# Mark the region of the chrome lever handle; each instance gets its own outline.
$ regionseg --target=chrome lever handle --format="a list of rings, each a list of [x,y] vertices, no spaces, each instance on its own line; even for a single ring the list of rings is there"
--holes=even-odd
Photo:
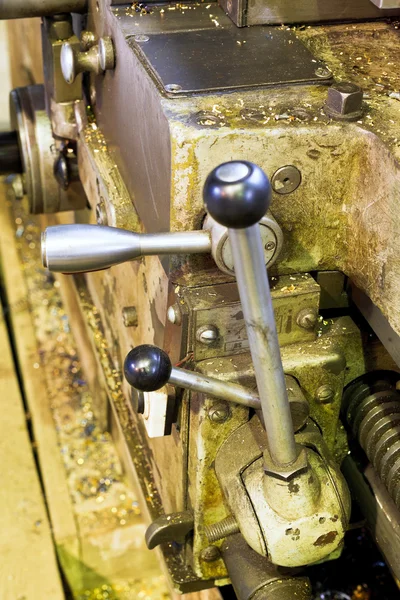
[[[231,244],[234,267],[250,348],[265,425],[267,432],[269,449],[272,461],[279,467],[294,463],[298,456],[298,450],[296,446],[274,316],[270,289],[263,254],[263,250],[258,222],[267,211],[270,205],[271,189],[270,183],[264,172],[255,164],[245,161],[233,161],[221,165],[211,172],[205,183],[203,195],[206,208],[214,220],[227,228]]]
[[[146,255],[206,253],[211,251],[211,240],[210,233],[206,231],[177,232],[154,234],[140,234],[118,228],[98,225],[74,224],[48,227],[42,234],[42,259],[43,265],[53,272],[71,273],[87,272],[105,269],[117,264],[139,258]]]

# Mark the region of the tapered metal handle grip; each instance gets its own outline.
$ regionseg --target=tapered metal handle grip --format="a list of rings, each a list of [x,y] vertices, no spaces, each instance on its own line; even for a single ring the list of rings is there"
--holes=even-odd
[[[206,208],[215,221],[227,227],[231,246],[235,273],[244,316],[267,435],[271,458],[278,467],[293,463],[297,457],[297,452],[278,340],[260,232],[258,223],[269,207],[271,195],[271,187],[267,176],[257,165],[246,161],[232,161],[219,166],[211,172],[205,183],[203,195]]]
[[[182,254],[211,252],[211,246],[210,234],[206,231],[176,232],[161,234],[140,234],[113,227],[96,225],[75,224],[48,227],[42,234],[42,262],[50,271],[68,273],[89,272],[108,268],[114,265],[139,258],[148,255]]]

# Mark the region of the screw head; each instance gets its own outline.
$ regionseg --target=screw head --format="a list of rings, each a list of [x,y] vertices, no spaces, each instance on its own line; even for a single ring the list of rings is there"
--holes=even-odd
[[[269,251],[273,250],[276,246],[275,242],[271,241],[270,241],[265,244],[265,250]]]
[[[144,43],[148,41],[149,41],[149,36],[142,34],[136,34],[138,35],[134,35],[133,37],[135,41],[140,43]]]
[[[220,551],[218,547],[216,546],[211,545],[204,549],[203,549],[200,556],[202,561],[209,562],[213,562],[219,559],[220,557]]]
[[[320,66],[315,70],[315,74],[318,78],[323,79],[330,79],[332,76],[332,71],[326,66]]]
[[[271,181],[272,187],[275,192],[283,195],[288,194],[294,192],[298,188],[301,183],[302,179],[301,173],[297,167],[291,165],[287,165],[278,169],[274,174]]]
[[[222,423],[226,421],[230,418],[230,412],[229,407],[226,403],[220,402],[215,404],[210,408],[208,412],[208,416],[211,421],[215,423]]]
[[[135,306],[128,306],[123,308],[122,313],[122,317],[124,326],[127,327],[137,326],[138,324],[138,318],[137,311]]]
[[[316,399],[321,403],[326,404],[330,403],[334,400],[335,392],[329,385],[322,385],[317,389],[316,394]]]
[[[218,338],[219,334],[217,326],[212,325],[206,325],[199,328],[196,333],[196,340],[205,345],[210,345],[214,343]]]
[[[176,303],[168,307],[167,314],[167,318],[169,322],[176,325],[180,325],[182,321],[182,314],[179,305]]]
[[[313,330],[317,324],[318,316],[317,311],[313,308],[305,308],[300,311],[297,316],[296,321],[299,326],[304,329],[309,330]]]
[[[363,92],[361,88],[355,84],[350,82],[341,82],[331,86],[328,91],[328,94],[324,109],[327,115],[338,120],[355,120],[359,118],[362,112]]]
[[[179,93],[181,90],[182,92],[182,86],[181,86],[178,84],[169,84],[165,85],[165,90],[170,93]]]

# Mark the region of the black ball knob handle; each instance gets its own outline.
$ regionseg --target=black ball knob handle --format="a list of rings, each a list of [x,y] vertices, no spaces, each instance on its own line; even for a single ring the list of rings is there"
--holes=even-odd
[[[161,349],[152,345],[140,345],[130,351],[127,355],[124,364],[124,375],[129,384],[136,389],[145,392],[149,392],[158,390],[168,382],[172,368],[171,362],[167,354]]]
[[[228,228],[237,229],[247,228],[258,223],[268,210],[271,198],[271,186],[268,178],[262,169],[253,163],[246,161],[232,161],[221,164],[210,173],[204,185],[203,194],[204,203],[211,217],[220,224]]]

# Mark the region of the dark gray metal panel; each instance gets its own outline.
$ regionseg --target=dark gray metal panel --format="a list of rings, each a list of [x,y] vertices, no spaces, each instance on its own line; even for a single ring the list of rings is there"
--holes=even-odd
[[[297,23],[328,21],[340,21],[360,19],[372,19],[400,15],[400,9],[386,10],[381,10],[369,0],[253,0],[249,1],[243,0],[220,0],[220,4],[238,26],[268,24]]]
[[[278,29],[273,27],[260,27],[243,30],[236,28],[223,29],[215,24],[213,29],[175,32],[168,34],[149,34],[147,42],[137,42],[134,37],[129,40],[136,51],[141,54],[148,64],[156,81],[162,89],[169,91],[168,85],[179,86],[174,93],[197,93],[296,83],[322,82],[314,73],[320,65],[309,51],[296,37],[291,31]]]

